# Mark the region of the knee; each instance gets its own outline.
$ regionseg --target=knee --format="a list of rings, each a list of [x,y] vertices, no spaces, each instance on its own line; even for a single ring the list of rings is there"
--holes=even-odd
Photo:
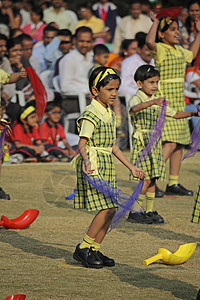
[[[107,209],[105,211],[107,220],[108,219],[113,218],[114,214],[115,216],[116,209],[114,206],[113,208]]]

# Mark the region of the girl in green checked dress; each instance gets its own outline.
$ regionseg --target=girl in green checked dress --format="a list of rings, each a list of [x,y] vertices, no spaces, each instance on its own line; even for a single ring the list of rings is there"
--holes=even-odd
[[[189,51],[185,49],[179,45],[178,46],[180,34],[177,20],[172,19],[169,17],[159,20],[153,12],[150,16],[154,22],[147,36],[146,41],[148,47],[155,61],[155,65],[160,73],[159,93],[167,98],[166,99],[169,103],[170,107],[177,111],[185,111],[184,86],[184,79],[186,63],[191,63],[194,58],[195,60],[200,44],[200,19],[196,20],[196,25],[197,35]],[[181,195],[192,196],[193,192],[185,188],[180,184],[178,184],[178,178],[181,164],[183,147],[189,144],[190,134],[188,120],[177,120],[171,119],[166,121],[162,137],[163,147],[163,154],[165,163],[170,158],[170,168],[169,181],[165,193],[169,195]],[[159,41],[156,44],[156,34]]]
[[[102,254],[99,250],[101,244],[109,227],[116,210],[117,205],[92,186],[84,177],[81,170],[88,175],[92,175],[116,186],[116,175],[113,161],[112,154],[126,166],[136,178],[144,179],[145,174],[142,170],[132,165],[116,145],[115,128],[115,116],[109,106],[117,99],[120,82],[120,78],[113,69],[105,67],[97,67],[91,74],[89,80],[89,87],[91,92],[94,97],[90,105],[86,107],[84,112],[77,121],[78,129],[80,138],[79,145],[80,156],[75,158],[77,166],[77,183],[74,204],[74,208],[86,208],[90,211],[99,211],[93,219],[83,239],[82,243],[77,245],[76,249],[73,256],[76,260],[81,262],[85,267],[98,268],[105,266],[114,266],[114,260]]]
[[[130,99],[129,106],[129,111],[133,128],[133,139],[132,137],[133,148],[130,161],[134,164],[140,156],[142,151],[146,148],[149,138],[150,131],[156,122],[161,109],[160,107],[163,103],[164,97],[158,98],[154,95],[157,90],[159,82],[159,71],[154,67],[150,65],[143,65],[137,69],[134,78],[139,88],[135,96]],[[145,158],[145,159],[138,164],[145,172],[146,174],[143,187],[140,195],[137,201],[142,206],[142,201],[146,198],[146,213],[129,213],[128,221],[133,222],[149,224],[156,224],[163,223],[164,219],[155,211],[153,211],[153,207],[155,194],[155,184],[157,179],[162,180],[166,180],[165,168],[165,164],[162,152],[161,142],[160,140],[155,149],[151,150]],[[190,117],[194,115],[198,116],[200,113],[196,112],[177,112],[173,109],[167,106],[166,111],[166,119],[169,120],[173,118],[177,123],[179,119]],[[135,179],[134,176],[131,175],[131,179]]]

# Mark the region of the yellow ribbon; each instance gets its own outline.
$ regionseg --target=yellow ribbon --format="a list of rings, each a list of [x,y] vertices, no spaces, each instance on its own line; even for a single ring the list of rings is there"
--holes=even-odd
[[[97,151],[110,155],[112,154],[112,147],[104,147],[106,148],[100,147],[94,147],[86,145],[86,148],[89,154],[89,159],[91,163],[91,170],[94,170],[92,174],[90,175],[98,175],[97,160]],[[78,162],[81,157],[80,153],[78,153],[73,159],[71,162],[72,167],[75,168]]]
[[[98,83],[102,81],[105,77],[109,75],[114,74],[116,75],[116,73],[113,69],[109,68],[104,71],[106,72],[102,71],[98,74],[93,82],[93,86],[96,87]],[[101,76],[102,74],[103,72],[103,74],[102,78]],[[101,77],[101,79],[99,78]]]
[[[169,18],[171,17],[166,17],[168,18],[163,18],[160,23],[159,30],[161,31],[167,23],[169,26],[172,22],[173,21]]]
[[[29,106],[29,107],[24,110],[24,112],[20,115],[20,119],[22,120],[27,118],[26,117],[32,113],[33,112],[35,112],[35,107],[31,106]]]
[[[141,129],[141,125],[137,124],[136,125],[136,131],[133,136],[135,138],[140,140],[143,148],[145,148],[144,140],[143,138],[143,134],[141,133],[145,132],[149,132],[150,130],[145,129]],[[142,149],[142,148],[138,151],[139,153]]]

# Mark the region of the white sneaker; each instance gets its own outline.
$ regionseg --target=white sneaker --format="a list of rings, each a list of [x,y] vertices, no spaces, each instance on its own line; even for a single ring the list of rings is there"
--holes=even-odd
[[[13,164],[18,164],[23,162],[24,160],[24,159],[23,155],[18,153],[19,154],[15,154],[9,157],[11,158],[9,159],[12,165]]]

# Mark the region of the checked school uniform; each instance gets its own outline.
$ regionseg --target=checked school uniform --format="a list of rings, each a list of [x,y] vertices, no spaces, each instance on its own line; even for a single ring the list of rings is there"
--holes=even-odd
[[[113,144],[116,138],[115,120],[115,116],[110,108],[106,109],[97,101],[93,99],[90,105],[86,107],[83,113],[77,121],[77,125],[80,137],[88,137],[87,146],[87,151],[91,165],[91,169],[95,170],[92,176],[102,179],[110,183],[116,188],[116,174],[112,156],[112,150]],[[84,177],[81,172],[83,161],[80,155],[74,158],[77,164],[77,182],[74,203],[74,208],[86,208],[90,211],[100,210],[110,208],[117,207],[117,205],[92,186]]]
[[[63,155],[63,152],[61,148],[57,146],[59,141],[61,141],[66,138],[66,137],[63,126],[62,125],[58,123],[53,126],[49,124],[48,120],[46,120],[40,125],[39,130],[39,134],[41,139],[45,144],[44,146],[46,151],[51,155],[58,157],[59,155]]]
[[[20,153],[21,154],[26,158],[35,156],[36,154],[34,150],[28,147],[30,145],[34,145],[37,140],[41,140],[39,135],[38,130],[36,127],[31,127],[28,132],[26,130],[23,125],[18,123],[15,127],[14,125],[12,141],[13,143],[17,141],[21,143],[22,144],[27,145],[20,148],[16,148],[13,144],[9,152],[12,155],[16,153]]]
[[[166,100],[169,101],[169,106],[176,111],[185,111],[184,84],[184,79],[186,63],[190,63],[193,58],[193,53],[189,50],[185,49],[179,45],[175,45],[175,48],[166,44],[162,43],[157,43],[157,52],[150,51],[155,61],[155,66],[160,72],[159,90],[156,94],[157,98],[161,96],[166,96]],[[174,142],[180,144],[185,145],[189,144],[190,134],[189,125],[187,119],[181,119],[177,120],[172,119],[166,120],[162,136],[162,142]]]
[[[191,222],[196,223],[200,223],[200,183],[197,188],[197,190],[194,201],[194,206],[192,216]]]
[[[152,106],[135,113],[132,112],[130,113],[131,123],[133,127],[132,143],[133,147],[130,160],[133,165],[140,156],[142,152],[146,147],[149,140],[149,136],[151,128],[155,125],[159,114],[161,110],[161,107],[157,105],[152,105]],[[158,178],[163,182],[166,178],[165,165],[163,155],[162,153],[161,140],[158,143],[157,147],[150,152],[148,154],[142,162],[139,162],[137,166],[147,173],[146,174],[145,179],[149,179]],[[150,99],[147,95],[138,89],[136,95],[131,98],[129,102],[129,110],[134,106],[141,103],[151,100],[155,98],[154,96]],[[171,108],[167,106],[166,113],[166,117],[172,118],[177,112]],[[134,177],[130,173],[130,179],[139,180]]]

